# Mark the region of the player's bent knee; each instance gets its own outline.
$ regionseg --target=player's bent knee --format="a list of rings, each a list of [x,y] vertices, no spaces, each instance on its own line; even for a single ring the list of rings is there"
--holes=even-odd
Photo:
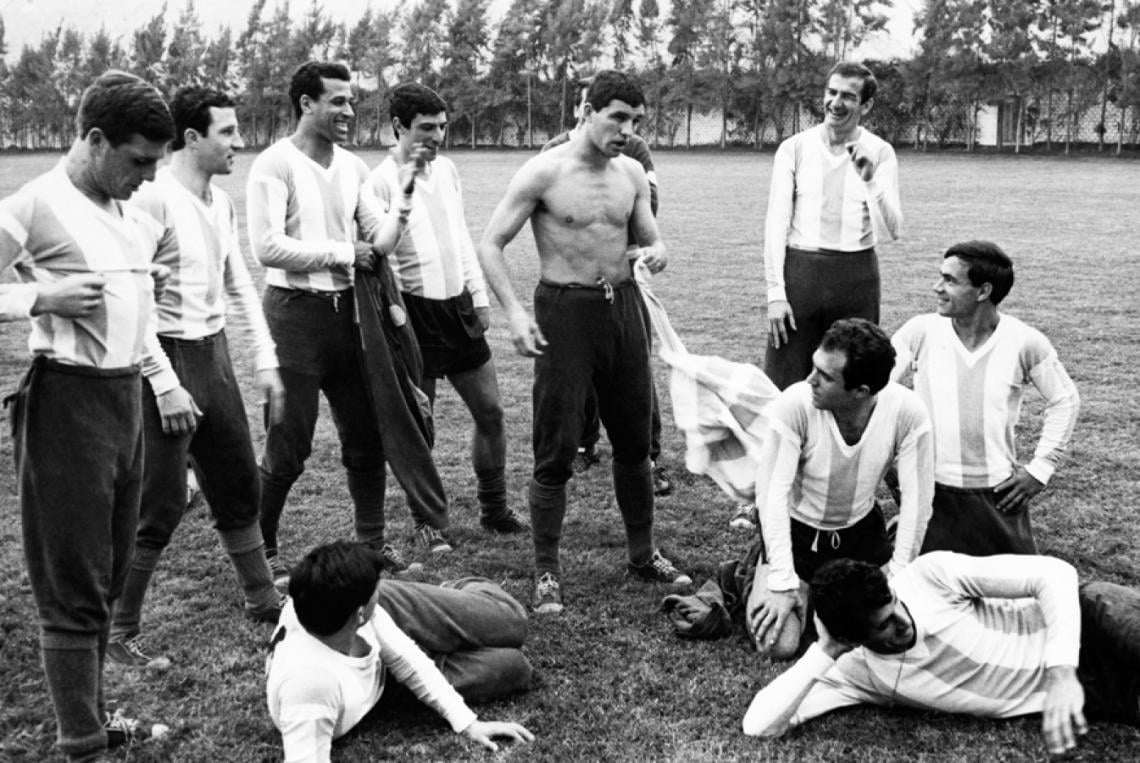
[[[794,659],[798,652],[803,631],[802,623],[797,615],[790,615],[785,622],[783,627],[773,640],[769,641],[771,634],[766,637],[764,643],[757,643],[757,650],[763,655],[774,661],[786,661]]]

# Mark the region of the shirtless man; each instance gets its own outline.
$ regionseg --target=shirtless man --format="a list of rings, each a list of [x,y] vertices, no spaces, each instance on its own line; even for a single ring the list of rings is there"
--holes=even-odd
[[[488,283],[506,312],[514,345],[521,355],[536,358],[533,403],[534,472],[528,491],[536,559],[535,612],[556,613],[563,609],[558,548],[566,505],[566,485],[581,436],[586,397],[596,389],[600,416],[613,446],[613,474],[616,498],[626,529],[630,573],[644,580],[684,585],[692,582],[655,548],[652,531],[654,499],[649,456],[651,396],[648,344],[637,288],[631,277],[626,252],[627,226],[633,231],[647,267],[655,274],[666,266],[665,252],[651,211],[649,183],[641,166],[621,153],[645,111],[643,94],[635,82],[617,71],[600,72],[588,91],[584,125],[570,142],[532,158],[516,174],[483,235],[478,254]],[[504,263],[503,249],[530,219],[540,259],[541,279],[535,293],[535,313],[533,318],[517,298]]]

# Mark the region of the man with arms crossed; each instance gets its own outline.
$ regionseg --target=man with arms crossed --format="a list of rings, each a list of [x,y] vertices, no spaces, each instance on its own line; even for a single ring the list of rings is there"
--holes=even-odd
[[[131,202],[145,212],[161,240],[153,260],[170,268],[173,274],[157,304],[158,332],[150,339],[143,371],[149,383],[143,392],[145,457],[139,524],[130,571],[113,616],[108,658],[128,666],[158,665],[139,643],[141,612],[152,575],[186,509],[185,465],[188,455],[201,478],[199,482],[220,538],[243,591],[246,615],[256,621],[276,622],[282,604],[267,563],[258,518],[259,477],[243,400],[232,368],[225,329],[227,310],[244,326],[255,356],[256,388],[269,407],[271,421],[277,421],[284,401],[275,350],[239,245],[236,210],[228,195],[210,181],[214,175],[232,173],[235,152],[243,147],[233,100],[217,90],[192,86],[178,90],[170,103],[176,131],[170,163]]]
[[[598,415],[596,397],[590,394],[587,405],[585,430],[573,465],[574,472],[584,472],[599,461],[596,446],[600,438],[600,420]],[[660,407],[655,384],[651,373],[652,394],[651,435],[650,455],[655,495],[662,496],[672,493],[672,484],[664,467],[656,466],[661,449],[661,428]],[[650,185],[650,202],[652,214],[656,217],[658,206],[658,189],[657,178],[650,150],[646,141],[635,133],[630,135],[621,153],[636,160],[644,169]],[[541,150],[546,151],[568,142],[575,136],[585,123],[585,109],[589,87],[595,79],[591,76],[578,79],[579,101],[574,110],[576,125],[572,130],[559,134],[546,143]],[[628,241],[630,255],[636,259],[639,250],[636,239],[631,230]]]
[[[407,571],[408,565],[384,536],[385,452],[360,367],[360,334],[354,319],[353,267],[371,268],[380,250],[374,243],[383,225],[395,226],[395,215],[385,220],[368,184],[365,163],[339,146],[347,140],[354,113],[349,71],[341,64],[311,61],[296,68],[288,92],[297,120],[296,131],[259,154],[250,171],[247,196],[250,247],[267,270],[263,308],[277,351],[286,402],[280,423],[269,422],[261,466],[260,525],[275,576],[285,576],[285,567],[278,557],[278,526],[288,494],[310,453],[322,391],[327,399],[340,438],[342,458],[355,511],[355,528],[358,539],[375,547],[393,573]],[[409,491],[408,503],[414,514],[424,497]],[[366,240],[356,240],[358,226]]]
[[[935,488],[932,515],[922,550],[926,551],[943,549],[976,555],[1037,552],[1029,517],[1029,505],[1059,466],[1074,429],[1079,409],[1079,394],[1049,340],[1042,333],[997,308],[1014,284],[1013,262],[995,243],[971,240],[954,245],[945,253],[934,290],[938,298],[937,312],[912,318],[891,338],[900,356],[895,375],[914,370],[914,388],[930,411],[935,439]],[[1022,465],[1015,450],[1015,432],[1025,385],[1032,384],[1047,400],[1042,431],[1032,460]]]
[[[422,388],[434,405],[437,379],[447,377],[473,416],[472,462],[476,476],[481,526],[494,533],[520,533],[528,528],[507,504],[505,426],[495,369],[484,333],[490,325],[489,298],[480,265],[466,223],[457,168],[449,159],[438,154],[447,126],[446,104],[436,92],[418,83],[399,84],[391,93],[390,113],[398,144],[369,177],[377,197],[390,211],[395,206],[408,223],[376,243],[393,255],[393,266],[424,361]]]
[[[24,284],[40,284],[30,309],[32,366],[11,400],[15,462],[28,575],[39,618],[41,651],[46,684],[56,712],[58,746],[73,761],[99,760],[107,748],[127,743],[138,724],[118,716],[105,716],[103,670],[113,603],[123,588],[137,524],[143,465],[141,364],[148,330],[153,330],[154,287],[150,262],[158,241],[137,210],[121,203],[152,178],[174,132],[169,110],[156,89],[131,74],[109,70],[83,93],[77,116],[78,135],[62,162],[0,203],[0,269],[12,264]],[[53,303],[53,285],[77,289],[64,303]]]
[[[528,493],[536,564],[535,611],[555,613],[563,610],[559,545],[566,506],[566,486],[582,432],[586,399],[592,388],[598,396],[599,414],[613,446],[613,475],[616,497],[626,530],[630,572],[643,580],[680,584],[692,582],[655,548],[652,531],[654,502],[649,453],[651,395],[647,338],[640,297],[626,258],[627,227],[632,226],[648,269],[657,273],[666,266],[665,253],[650,208],[648,181],[641,166],[620,154],[645,110],[642,90],[623,73],[606,71],[599,73],[589,90],[584,127],[571,142],[533,157],[516,174],[483,235],[478,254],[488,281],[508,316],[512,338],[519,353],[534,358],[533,419],[535,466]],[[535,293],[535,315],[533,319],[514,294],[502,252],[529,218],[535,236],[542,275]]]
[[[745,734],[770,738],[833,709],[864,703],[890,707],[896,705],[1000,719],[1042,712],[1042,729],[1049,754],[1061,754],[1075,747],[1076,737],[1087,730],[1085,713],[1140,726],[1140,593],[1111,583],[1094,582],[1078,587],[1077,572],[1065,562],[1044,556],[994,556],[981,558],[946,552],[925,554],[890,579],[876,566],[843,558],[822,566],[811,586],[820,637],[796,664],[756,694],[742,722]]]
[[[879,322],[880,283],[875,243],[898,238],[901,222],[896,156],[891,146],[859,125],[861,120],[871,110],[878,85],[873,73],[860,63],[840,62],[830,70],[823,100],[824,123],[790,137],[779,146],[774,159],[765,229],[764,261],[768,303],[769,341],[763,370],[781,390],[805,378],[812,371],[811,357],[824,332],[837,319],[856,317]]]
[[[274,636],[267,664],[267,699],[270,715],[282,735],[285,763],[328,763],[332,741],[355,727],[379,702],[386,708],[407,704],[409,691],[444,717],[453,729],[492,751],[498,751],[495,737],[526,743],[535,737],[521,724],[479,720],[464,701],[483,702],[529,689],[532,668],[521,650],[527,631],[526,610],[499,586],[484,578],[462,578],[439,586],[380,579],[384,564],[368,546],[341,541],[313,549],[294,569],[289,581],[289,598]],[[392,677],[404,686],[390,688]]]
[[[807,584],[818,566],[828,559],[850,557],[889,567],[892,573],[909,564],[919,551],[929,514],[933,485],[933,444],[929,418],[916,393],[888,380],[896,355],[886,334],[877,325],[862,319],[839,320],[827,331],[813,357],[814,369],[806,381],[793,384],[764,410],[771,427],[760,457],[757,498],[762,534],[762,551],[750,553],[748,559],[758,558],[750,590],[745,590],[747,628],[759,651],[775,659],[791,659],[799,649],[809,606]],[[893,552],[875,495],[876,487],[891,466],[897,469],[901,493],[897,539]]]

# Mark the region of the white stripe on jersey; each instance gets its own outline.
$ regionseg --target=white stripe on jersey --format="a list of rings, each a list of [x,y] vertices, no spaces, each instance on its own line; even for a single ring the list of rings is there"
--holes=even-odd
[[[1059,464],[1073,432],[1079,408],[1079,395],[1046,336],[1014,317],[1003,314],[991,338],[971,353],[956,335],[951,320],[933,313],[912,318],[891,338],[899,355],[895,374],[901,376],[908,368],[915,371],[914,387],[932,416],[935,439],[935,477],[939,483],[959,488],[992,488],[1009,477],[1018,463],[1015,433],[1026,385],[1033,384],[1047,400],[1043,432],[1032,460],[1026,467],[1042,484],[1047,482]]]
[[[44,314],[31,319],[30,350],[66,363],[104,368],[120,368],[139,364],[153,305],[153,285],[148,266],[158,242],[136,209],[116,203],[118,215],[101,208],[88,199],[70,182],[62,161],[55,169],[37,178],[0,203],[0,268],[13,263],[22,282],[49,283],[70,274],[99,273],[105,278],[102,305],[91,315],[76,319]]]
[[[475,307],[490,306],[481,268],[465,220],[460,182],[454,162],[439,155],[431,164],[430,176],[417,178],[407,227],[395,246],[394,271],[404,292],[429,299],[442,300],[458,296],[465,287],[472,294]],[[390,154],[376,168],[370,177],[370,182],[379,202],[389,211],[394,204],[402,204],[403,191],[399,179],[399,169],[395,159]]]

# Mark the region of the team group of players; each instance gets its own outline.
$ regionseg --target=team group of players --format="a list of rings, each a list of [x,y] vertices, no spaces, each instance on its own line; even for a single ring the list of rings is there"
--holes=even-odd
[[[480,722],[464,703],[526,688],[525,610],[489,580],[468,579],[437,587],[392,579],[413,567],[385,535],[386,463],[406,493],[420,547],[447,553],[448,504],[425,430],[438,379],[447,377],[473,416],[472,457],[482,527],[493,533],[532,533],[535,557],[534,612],[557,613],[564,607],[560,544],[570,475],[591,463],[600,420],[612,445],[613,487],[627,537],[629,573],[646,581],[682,586],[692,581],[658,550],[653,534],[654,496],[670,490],[655,467],[661,423],[649,366],[648,320],[630,263],[658,273],[667,261],[654,218],[657,182],[650,167],[629,158],[646,105],[637,84],[619,72],[602,72],[583,88],[578,127],[518,170],[476,247],[466,228],[457,168],[438,153],[447,127],[446,104],[429,88],[409,83],[393,89],[391,115],[397,146],[373,172],[344,148],[354,116],[349,70],[339,64],[309,62],[296,70],[288,87],[297,129],[256,157],[248,181],[246,217],[251,250],[266,272],[261,303],[243,259],[234,204],[210,179],[230,172],[242,143],[234,101],[214,89],[183,87],[167,105],[153,87],[126,73],[108,72],[85,92],[78,115],[79,137],[59,165],[0,204],[0,266],[13,265],[23,282],[0,291],[3,318],[31,317],[32,366],[11,403],[27,568],[40,617],[43,662],[63,752],[74,760],[97,760],[139,730],[133,721],[103,712],[103,660],[134,666],[156,665],[140,641],[142,608],[151,577],[186,508],[185,467],[191,462],[242,590],[247,617],[278,624],[269,670],[269,706],[290,760],[327,759],[329,745],[381,698],[386,668],[475,741],[533,738],[518,724]],[[756,504],[732,522],[762,530],[738,574],[746,630],[760,650],[782,660],[799,653],[815,633],[831,648],[826,627],[812,625],[814,578],[836,558],[887,566],[895,580],[921,551],[1034,554],[1027,507],[1055,470],[1076,423],[1078,393],[1045,336],[997,309],[1013,282],[1012,262],[995,244],[967,241],[946,251],[937,285],[938,313],[911,319],[892,339],[879,328],[879,282],[874,243],[897,238],[901,217],[894,151],[859,124],[874,102],[875,79],[859,64],[839,64],[828,76],[822,124],[784,141],[776,155],[765,237],[770,333],[766,372],[784,390],[765,412],[771,426],[758,472]],[[311,451],[322,392],[338,430],[358,544],[319,546],[289,570],[279,550],[278,529],[289,493]],[[503,307],[517,352],[534,359],[534,472],[528,488],[529,526],[507,503],[503,411],[488,343],[491,291]],[[258,462],[226,338],[227,314],[245,331],[265,409],[266,443]],[[541,270],[532,316],[515,294],[502,252],[528,220],[535,234]],[[1044,428],[1032,461],[1021,466],[1013,446],[1022,393],[1030,383],[1047,398]],[[884,478],[898,485],[899,520],[892,534],[874,496]],[[791,716],[761,723],[751,708],[745,727],[768,734]],[[914,391],[895,381],[913,370]],[[1011,584],[978,597],[1023,590]],[[170,165],[156,169],[170,143]]]

